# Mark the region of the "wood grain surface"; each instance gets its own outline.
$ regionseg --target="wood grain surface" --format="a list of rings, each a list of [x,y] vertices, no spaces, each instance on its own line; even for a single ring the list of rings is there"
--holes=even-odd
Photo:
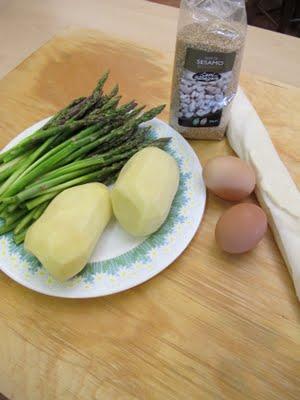
[[[253,252],[240,256],[226,255],[217,248],[214,239],[214,227],[219,217],[230,205],[209,193],[204,220],[189,247],[167,270],[143,285],[119,294],[103,298],[80,300],[70,300],[48,297],[25,289],[0,272],[0,391],[12,400],[127,399],[192,399],[233,400],[237,399],[298,400],[300,396],[300,316],[299,307],[289,275],[270,232]],[[119,81],[124,101],[133,98],[150,106],[163,102],[169,103],[171,68],[172,61],[169,55],[101,34],[95,31],[76,30],[57,36],[23,62],[0,82],[0,143],[1,147],[23,129],[54,112],[76,96],[88,93],[103,70],[109,67],[111,71],[110,85]],[[248,75],[242,75],[241,83],[269,130],[276,147],[297,183],[300,184],[300,89]],[[191,142],[202,163],[215,155],[232,154],[226,140],[219,142],[195,141]],[[161,118],[167,120],[168,116],[166,111]]]
[[[143,0],[76,0],[76,2],[68,0],[49,0],[45,1],[29,0],[24,1],[16,0],[0,0],[0,35],[1,39],[0,54],[0,79],[24,59],[56,34],[71,26],[101,30],[104,33],[131,41],[141,46],[158,49],[164,53],[173,53],[175,45],[177,24],[179,9]],[[300,39],[251,26],[248,26],[247,36],[242,67],[243,71],[264,76],[300,87],[300,76],[299,72],[300,58]]]

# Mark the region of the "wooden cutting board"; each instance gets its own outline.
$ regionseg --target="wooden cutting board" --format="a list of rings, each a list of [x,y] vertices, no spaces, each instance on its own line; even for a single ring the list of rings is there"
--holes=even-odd
[[[240,256],[226,255],[217,248],[214,239],[214,228],[219,216],[231,205],[209,193],[204,220],[191,244],[177,261],[161,274],[141,286],[110,297],[85,300],[69,300],[48,297],[25,289],[0,272],[0,391],[11,399],[21,400],[92,399],[273,399],[284,400],[300,398],[300,316],[299,307],[290,277],[270,232],[253,252]],[[169,103],[172,56],[106,36],[96,31],[79,30],[67,32],[53,39],[28,58],[0,82],[0,147],[4,145],[18,133],[35,122],[53,113],[73,98],[88,93],[103,70],[109,67],[111,71],[110,85],[119,81],[124,100],[135,99],[150,106],[164,102]],[[240,82],[268,128],[276,147],[297,183],[300,184],[300,89],[256,77],[243,75]],[[195,141],[191,143],[203,164],[213,156],[232,153],[226,140],[219,142]],[[161,117],[167,121],[167,110]]]

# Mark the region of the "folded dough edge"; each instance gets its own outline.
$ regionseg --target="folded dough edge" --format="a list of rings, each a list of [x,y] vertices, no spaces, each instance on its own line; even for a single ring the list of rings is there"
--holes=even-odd
[[[293,281],[298,299],[300,300],[300,193],[297,187],[279,156],[272,142],[266,129],[251,103],[241,88],[239,88],[231,109],[231,115],[228,127],[227,134],[230,145],[240,158],[248,162],[255,169],[257,182],[256,189],[256,193],[258,200],[268,216],[269,223],[273,232],[276,241],[286,263]]]

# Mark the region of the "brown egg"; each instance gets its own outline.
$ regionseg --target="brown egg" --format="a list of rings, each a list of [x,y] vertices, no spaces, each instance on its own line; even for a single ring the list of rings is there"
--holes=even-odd
[[[212,159],[208,161],[203,170],[203,178],[208,189],[209,189],[218,196],[225,200],[234,201],[238,201],[246,197],[254,190],[255,184],[255,174],[251,166],[250,166],[244,161],[236,157],[230,156],[220,156]]]
[[[267,218],[265,213],[261,208],[256,205],[248,203],[243,203],[234,206],[227,210],[221,217],[216,225],[215,234],[217,244],[225,251],[229,253],[236,254],[246,252],[254,248],[260,241],[264,235],[267,229]]]

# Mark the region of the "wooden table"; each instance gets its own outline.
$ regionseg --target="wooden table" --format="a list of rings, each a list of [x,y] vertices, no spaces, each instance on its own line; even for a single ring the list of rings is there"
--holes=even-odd
[[[70,26],[97,29],[112,36],[121,37],[125,40],[132,41],[141,46],[157,49],[168,55],[173,53],[175,43],[178,9],[143,0],[76,0],[76,2],[68,0],[50,0],[44,1],[28,0],[24,1],[16,0],[0,0],[0,78],[14,67],[55,34]],[[249,26],[243,65],[244,71],[300,87],[300,76],[299,72],[300,58],[300,40],[297,38]]]
[[[217,218],[231,205],[209,194],[205,217],[192,243],[179,259],[157,277],[137,288],[110,297],[86,300],[63,300],[40,295],[18,285],[0,273],[0,391],[12,400],[131,399],[206,399],[218,400],[253,399],[295,400],[300,398],[299,362],[300,358],[300,318],[299,307],[290,278],[270,232],[254,252],[238,257],[223,254],[215,245],[213,231]],[[117,32],[103,34],[93,30],[70,30],[55,37],[6,76],[0,83],[0,146],[32,123],[52,113],[72,98],[85,93],[92,88],[101,70],[109,66],[113,80],[119,81],[125,100],[133,97],[150,105],[168,101],[172,63],[172,45],[152,27],[153,35],[143,32],[133,41],[134,17],[130,20],[120,20],[124,34],[118,37]],[[300,184],[300,144],[298,132],[300,121],[300,90],[286,84],[244,73],[240,81],[268,128],[276,146],[296,181]],[[131,9],[147,24],[148,18],[165,27],[170,19],[170,9],[133,1],[141,7]],[[232,153],[227,142],[204,142],[193,142],[193,146],[202,163],[214,155]],[[103,8],[108,13],[109,6],[104,3]],[[167,119],[167,111],[162,118]]]

